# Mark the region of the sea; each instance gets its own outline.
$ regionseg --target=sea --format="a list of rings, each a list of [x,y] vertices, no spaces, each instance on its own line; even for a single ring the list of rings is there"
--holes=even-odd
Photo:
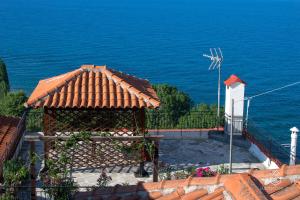
[[[29,95],[40,79],[50,77],[73,70],[84,64],[106,65],[111,68],[146,79],[153,83],[166,83],[176,86],[181,90],[189,94],[195,103],[208,103],[212,104],[217,102],[217,86],[218,74],[216,70],[207,70],[211,62],[202,55],[209,52],[209,48],[220,47],[223,52],[224,60],[221,73],[221,103],[224,104],[225,87],[223,83],[231,74],[235,74],[246,82],[246,96],[251,96],[292,83],[300,81],[300,1],[294,0],[150,0],[0,0],[0,56],[7,65],[11,87],[15,90],[22,89]],[[274,138],[281,144],[290,142],[290,128],[294,126],[300,128],[300,84],[257,97],[252,99],[248,117],[261,129],[263,134]]]

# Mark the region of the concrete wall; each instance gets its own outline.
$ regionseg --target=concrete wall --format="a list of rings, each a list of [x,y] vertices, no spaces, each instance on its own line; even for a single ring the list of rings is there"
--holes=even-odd
[[[226,90],[225,109],[225,113],[229,116],[231,116],[231,111],[232,99],[234,99],[234,116],[239,117],[239,116],[243,116],[244,112],[244,100],[243,102],[244,97],[245,85],[242,83],[235,83],[230,86],[226,86]]]
[[[238,82],[226,87],[225,111],[225,133],[229,134],[231,130],[231,126],[232,106],[232,98],[234,101],[234,112],[233,117],[234,115],[233,128],[233,134],[236,135],[242,135],[243,128],[243,124],[244,104],[244,100],[245,84],[241,83]]]
[[[180,131],[149,131],[150,135],[162,135],[165,137],[162,139],[208,139],[208,130],[192,131],[187,131],[184,130]]]
[[[267,169],[278,169],[279,167],[279,166],[264,154],[258,147],[258,146],[253,143],[251,143],[251,145],[249,149],[249,152],[254,156],[260,161],[261,161],[266,168]]]

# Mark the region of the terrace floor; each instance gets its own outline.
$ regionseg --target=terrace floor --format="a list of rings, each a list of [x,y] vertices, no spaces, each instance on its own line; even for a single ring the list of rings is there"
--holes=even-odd
[[[193,166],[201,167],[208,166],[215,170],[220,165],[228,162],[229,145],[212,139],[165,139],[160,141],[160,148],[159,161],[170,166],[176,171],[184,169]],[[241,147],[233,146],[233,172],[243,172],[248,170],[251,168],[255,168],[264,169],[263,164],[258,161],[255,157],[251,155],[247,149]],[[145,178],[136,178],[133,173],[137,170],[137,166],[121,168],[118,167],[112,168],[106,170],[107,174],[113,178],[109,185],[124,184],[134,184],[139,181],[150,182],[152,181],[152,176]],[[76,181],[82,186],[91,186],[96,184],[101,170],[93,169],[87,169],[81,170],[74,171],[73,175]],[[151,175],[152,168],[151,164],[147,164],[146,169]]]
[[[170,139],[170,137],[166,137],[167,139],[160,140],[159,159],[161,165],[170,166],[174,172],[175,171],[185,169],[191,166],[202,167],[209,166],[213,169],[216,169],[218,165],[227,163],[229,159],[229,145],[223,142],[218,141],[214,139],[204,138],[176,138]],[[137,166],[126,167],[120,168],[121,167],[108,168],[105,170],[112,179],[109,185],[124,184],[135,184],[140,181],[148,182],[152,181],[152,163],[147,163],[145,167],[151,177],[143,178],[136,178],[133,173],[137,170]],[[263,164],[258,161],[255,157],[250,154],[247,148],[237,146],[233,146],[233,172],[243,172],[248,170],[251,168],[255,168],[264,169]],[[78,169],[73,171],[72,175],[80,186],[95,186],[101,172],[101,169]],[[36,152],[43,157],[43,143],[40,141],[36,143]],[[28,157],[26,151],[28,153],[29,145],[25,143],[22,148],[22,154],[23,158]],[[36,164],[37,174],[42,167],[42,162]]]

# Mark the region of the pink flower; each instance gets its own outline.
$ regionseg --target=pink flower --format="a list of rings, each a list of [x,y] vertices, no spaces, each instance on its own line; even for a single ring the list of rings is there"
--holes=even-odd
[[[198,168],[196,172],[197,177],[203,177],[203,169],[202,168]]]
[[[213,171],[212,171],[210,167],[205,167],[203,168],[197,168],[196,171],[196,176],[199,177],[209,177],[214,176],[217,174]]]
[[[205,173],[206,172],[209,172],[211,170],[209,169],[211,168],[208,167],[204,168]]]

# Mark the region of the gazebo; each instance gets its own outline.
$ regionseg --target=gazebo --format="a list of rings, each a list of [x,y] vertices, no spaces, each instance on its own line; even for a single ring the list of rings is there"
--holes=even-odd
[[[72,156],[73,163],[76,168],[96,167],[125,166],[139,163],[141,160],[129,155],[128,151],[124,151],[124,147],[130,147],[145,137],[146,130],[145,117],[146,109],[155,109],[160,106],[160,102],[155,91],[147,80],[142,79],[120,72],[110,69],[105,66],[83,65],[79,69],[57,76],[40,81],[25,105],[26,107],[36,109],[43,109],[43,130],[45,138],[44,143],[45,159],[57,159],[58,153],[57,144],[62,141],[54,141],[55,138],[68,138],[75,134],[83,131],[92,133],[92,138],[86,142],[80,142],[79,148],[73,148],[69,155]]]

